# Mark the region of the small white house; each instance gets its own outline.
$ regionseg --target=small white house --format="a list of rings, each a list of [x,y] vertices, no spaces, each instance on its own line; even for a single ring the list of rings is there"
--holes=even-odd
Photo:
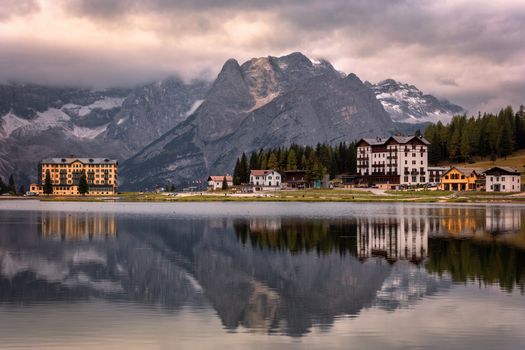
[[[486,192],[517,192],[521,191],[521,176],[520,172],[516,169],[508,167],[501,167],[497,166],[491,168],[484,171],[486,182]]]
[[[228,175],[223,175],[221,176],[210,176],[207,181],[208,183],[208,190],[211,191],[218,190],[222,189],[223,182],[225,176],[229,188],[233,186],[233,180],[232,176]]]
[[[282,179],[281,174],[274,170],[250,170],[250,185],[253,186],[255,191],[264,190],[271,190],[280,189],[282,185]]]

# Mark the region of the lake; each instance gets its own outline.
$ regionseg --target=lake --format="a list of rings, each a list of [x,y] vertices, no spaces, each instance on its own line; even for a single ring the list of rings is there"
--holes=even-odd
[[[269,203],[265,202],[195,203],[82,203],[19,201],[0,201],[0,349],[81,349],[299,349],[404,349],[408,348],[459,349],[522,349],[525,340],[525,207],[517,205],[463,205],[367,203]]]

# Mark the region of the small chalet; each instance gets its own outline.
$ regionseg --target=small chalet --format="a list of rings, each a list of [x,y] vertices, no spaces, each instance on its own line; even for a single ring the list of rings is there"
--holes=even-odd
[[[442,175],[440,189],[447,191],[472,191],[481,190],[483,186],[483,173],[481,169],[467,168],[453,167]]]
[[[233,186],[233,177],[229,175],[223,175],[221,176],[209,176],[208,181],[207,179],[208,185],[208,190],[211,191],[218,190],[222,189],[223,182],[225,177],[229,188]]]
[[[280,189],[282,185],[282,179],[281,174],[274,170],[250,170],[250,185],[253,187],[254,191],[271,190]]]
[[[307,179],[308,172],[305,170],[288,170],[284,172],[282,182],[283,182],[283,186],[287,188],[302,189],[311,187],[311,183]]]
[[[519,192],[521,189],[521,176],[520,172],[516,169],[508,167],[495,166],[484,171],[485,176],[486,180],[486,192]]]

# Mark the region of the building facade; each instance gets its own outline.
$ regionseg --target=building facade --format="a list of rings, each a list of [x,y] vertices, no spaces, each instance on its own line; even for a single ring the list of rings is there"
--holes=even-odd
[[[447,191],[473,191],[480,190],[482,186],[482,171],[478,169],[466,168],[453,167],[443,174],[441,180],[440,189]]]
[[[313,187],[311,181],[308,181],[308,172],[305,170],[286,170],[283,174],[282,182],[284,187],[288,188],[297,189],[301,189]]]
[[[89,191],[86,195],[112,195],[118,193],[118,161],[105,158],[73,158],[51,158],[42,160],[39,164],[38,169],[38,183],[30,185],[30,191],[42,196],[47,172],[49,172],[54,195],[79,195],[78,186],[82,174],[85,174],[88,183]]]
[[[516,169],[508,167],[500,167],[496,166],[491,168],[484,171],[486,183],[485,187],[487,192],[517,192],[521,191],[521,176],[520,172]]]
[[[208,185],[208,189],[209,191],[220,190],[222,189],[224,178],[226,178],[228,188],[232,187],[233,185],[233,177],[229,175],[224,175],[222,176],[210,176],[207,180]]]
[[[250,170],[250,185],[253,187],[254,191],[269,190],[281,189],[282,183],[282,179],[281,174],[274,170]]]
[[[428,172],[429,176],[428,182],[432,184],[439,184],[441,183],[441,179],[444,173],[446,173],[449,169],[450,171],[450,167],[428,167]]]
[[[372,139],[361,139],[357,144],[357,170],[363,181],[369,184],[372,184],[389,189],[394,189],[404,185],[407,186],[427,184],[428,180],[428,147],[429,143],[426,139],[416,136],[407,137],[401,136],[393,136],[385,139],[380,138]]]

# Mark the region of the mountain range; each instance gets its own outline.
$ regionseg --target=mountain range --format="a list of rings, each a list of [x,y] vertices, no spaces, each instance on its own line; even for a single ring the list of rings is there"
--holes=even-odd
[[[186,82],[175,77],[133,88],[97,90],[74,87],[52,87],[13,83],[0,86],[0,176],[6,177],[13,173],[20,184],[35,180],[37,162],[43,158],[73,154],[77,156],[100,156],[116,158],[121,162],[120,185],[122,189],[143,189],[170,182],[182,186],[204,178],[211,173],[223,174],[232,171],[235,160],[241,153],[269,147],[277,147],[293,143],[311,145],[321,142],[336,143],[360,138],[410,131],[425,122],[446,121],[454,114],[463,112],[463,108],[423,93],[413,86],[388,79],[377,84],[364,83],[354,74],[340,73],[326,60],[311,60],[299,52],[284,56],[255,58],[241,64],[232,58],[226,62],[214,82],[200,81]]]

